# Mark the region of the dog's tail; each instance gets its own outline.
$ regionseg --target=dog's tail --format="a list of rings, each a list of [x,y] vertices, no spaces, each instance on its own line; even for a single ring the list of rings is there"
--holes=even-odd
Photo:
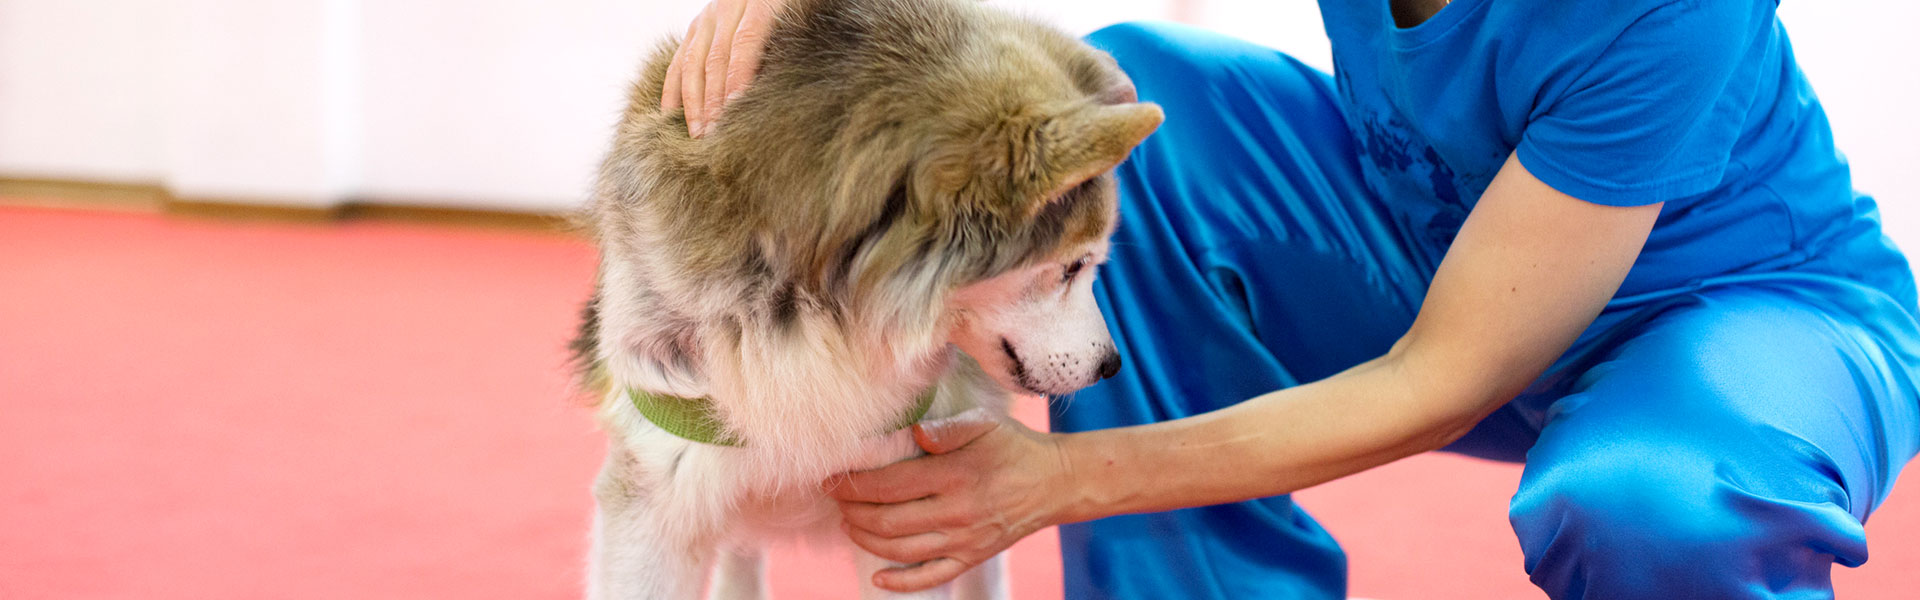
[[[582,393],[583,400],[591,405],[597,405],[603,397],[607,381],[598,357],[599,334],[600,326],[599,311],[600,293],[597,288],[580,310],[581,320],[575,335],[568,345],[569,353],[569,363],[575,375],[575,381]]]

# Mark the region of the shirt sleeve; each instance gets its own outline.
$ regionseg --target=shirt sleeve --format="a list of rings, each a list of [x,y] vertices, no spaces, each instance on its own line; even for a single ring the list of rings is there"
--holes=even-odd
[[[1741,73],[1759,67],[1752,53],[1761,39],[1752,0],[1682,0],[1659,5],[1627,25],[1556,97],[1544,98],[1534,108],[1515,153],[1530,172],[1556,190],[1589,202],[1619,206],[1644,205],[1704,193],[1720,182],[1752,97],[1752,73]]]

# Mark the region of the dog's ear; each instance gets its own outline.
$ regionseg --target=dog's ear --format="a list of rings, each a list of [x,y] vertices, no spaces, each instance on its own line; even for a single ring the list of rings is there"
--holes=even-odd
[[[1150,103],[1099,104],[1080,102],[1037,114],[1001,116],[969,137],[968,141],[945,149],[928,161],[934,182],[942,192],[952,194],[957,202],[1014,218],[1030,218],[1070,189],[1114,167],[1164,119],[1160,107]]]
[[[1154,103],[1131,103],[1082,105],[1046,121],[1041,127],[1038,148],[1040,172],[1032,175],[1035,185],[1026,190],[1027,215],[1031,216],[1048,203],[1058,199],[1074,187],[1117,166],[1140,143],[1163,122],[1163,111]]]

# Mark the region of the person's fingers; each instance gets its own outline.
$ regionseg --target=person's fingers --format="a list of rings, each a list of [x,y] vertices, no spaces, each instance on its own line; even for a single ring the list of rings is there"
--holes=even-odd
[[[723,91],[723,101],[729,101],[738,95],[756,74],[767,37],[771,30],[775,14],[774,3],[760,0],[747,0],[734,36],[726,71],[726,81]]]
[[[936,497],[893,504],[879,504],[852,502],[839,503],[845,523],[883,537],[899,537],[970,524],[973,513],[957,509],[953,504]]]
[[[847,473],[828,480],[824,485],[830,497],[843,502],[858,502],[883,504],[904,502],[923,498],[953,486],[957,476],[952,469],[942,469],[936,457],[923,457],[886,466],[876,470]]]
[[[851,527],[846,530],[850,540],[856,545],[879,557],[902,563],[917,563],[940,557],[948,536],[940,532],[929,532],[889,538],[855,527]]]
[[[713,29],[711,5],[696,21],[688,40],[684,44],[685,54],[680,63],[681,93],[690,135],[697,137],[703,132],[705,121],[704,92],[704,68],[707,54],[711,49]]]
[[[664,85],[660,105],[662,111],[669,112],[681,108],[682,104],[679,69],[686,47],[686,39],[676,46],[675,52],[670,58],[668,68],[664,77]],[[690,27],[688,39],[692,31]]]
[[[708,134],[724,110],[724,94],[730,54],[733,50],[734,38],[744,11],[752,0],[735,0],[731,2],[717,2],[711,6],[715,13],[711,46],[703,66],[705,71],[702,103],[705,113],[704,126],[700,135]]]
[[[877,504],[898,503],[924,498],[934,493],[939,487],[923,480],[915,480],[913,474],[921,470],[908,468],[910,474],[900,477],[873,477],[870,472],[850,473],[836,476],[824,484],[828,496],[838,501]],[[889,469],[908,463],[899,463],[885,468]]]
[[[912,431],[916,444],[925,452],[936,455],[945,454],[964,446],[983,435],[999,427],[1001,422],[984,408],[975,408],[944,419],[919,423],[912,426]]]
[[[884,569],[874,574],[873,581],[875,586],[898,592],[918,591],[933,587],[952,580],[973,566],[950,557],[941,557],[911,566]]]

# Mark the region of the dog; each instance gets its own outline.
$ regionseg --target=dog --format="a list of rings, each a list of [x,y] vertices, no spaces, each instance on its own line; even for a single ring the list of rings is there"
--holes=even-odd
[[[800,538],[845,544],[836,507],[819,486],[830,475],[886,465],[919,454],[906,425],[979,407],[1003,413],[1016,395],[1065,395],[1115,373],[1120,361],[1090,288],[1117,217],[1113,169],[1163,118],[1159,107],[1136,101],[1131,84],[1110,57],[1057,30],[965,0],[794,0],[776,18],[756,77],[709,135],[690,139],[682,112],[660,110],[663,79],[676,42],[669,40],[651,54],[633,88],[585,215],[601,251],[598,277],[574,350],[610,441],[597,481],[587,598],[608,599],[762,598],[761,548],[770,541]],[[1007,595],[1000,558],[978,565],[953,583],[920,594],[896,595],[871,587],[871,574],[892,564],[857,551],[864,598],[995,598]]]

